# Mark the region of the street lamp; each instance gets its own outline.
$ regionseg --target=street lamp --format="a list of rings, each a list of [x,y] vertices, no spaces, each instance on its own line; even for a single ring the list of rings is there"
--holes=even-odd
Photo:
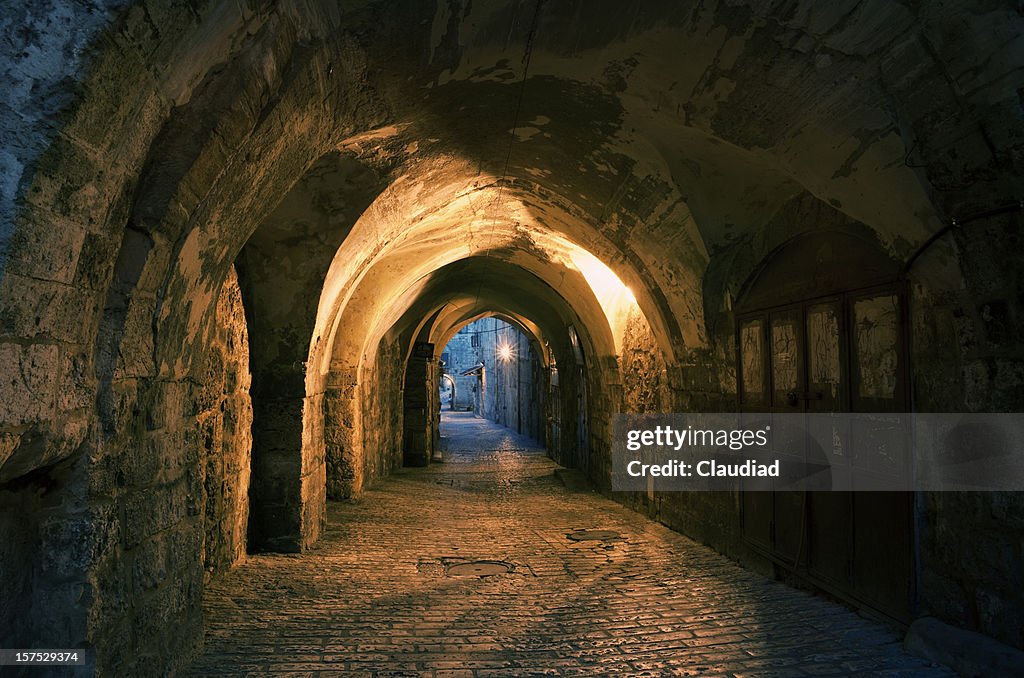
[[[513,352],[512,347],[507,343],[503,342],[497,346],[497,352],[499,359],[504,362],[508,362],[512,358]]]

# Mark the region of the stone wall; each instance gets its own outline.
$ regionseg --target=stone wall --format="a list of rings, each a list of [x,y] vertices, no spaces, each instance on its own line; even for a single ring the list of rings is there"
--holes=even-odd
[[[209,574],[230,567],[245,556],[247,541],[251,452],[252,446],[252,407],[249,392],[250,386],[248,336],[244,311],[236,276],[232,273],[224,285],[217,303],[215,331],[208,349],[206,373],[207,381],[203,388],[201,410],[197,416],[205,465],[203,491],[205,499],[204,526],[204,564]]]
[[[407,358],[402,385],[402,432],[403,466],[426,466],[432,460],[435,448],[435,433],[437,429],[437,411],[439,407],[438,364],[434,356],[434,345],[428,342],[415,342],[411,355]]]
[[[578,342],[570,338],[575,329],[570,328],[565,334],[548,337],[554,363],[547,374],[548,391],[547,434],[545,442],[548,453],[557,463],[567,467],[584,470],[602,487],[610,483],[610,429],[602,435],[602,431],[590,425],[592,420],[610,420],[611,413],[621,409],[614,388],[619,382],[617,363],[613,358],[610,362],[612,369],[584,352]],[[607,478],[596,469],[609,469]]]
[[[201,593],[205,575],[230,566],[244,555],[247,520],[251,409],[248,396],[248,355],[245,323],[237,283],[233,275],[225,282],[209,332],[210,350],[194,363],[196,369],[188,381],[160,383],[132,382],[120,385],[124,389],[139,389],[144,410],[135,427],[90,456],[88,510],[92,525],[85,533],[67,533],[76,523],[61,521],[60,540],[70,540],[71,550],[52,544],[48,552],[70,554],[79,549],[91,569],[77,590],[90,592],[89,637],[108,648],[97,670],[112,675],[136,673],[156,655],[172,667],[188,657],[170,658],[177,647],[196,647],[202,632],[197,623],[183,623],[200,619]],[[158,648],[147,643],[152,636],[164,639]],[[167,611],[161,615],[152,615],[150,604]]]
[[[444,371],[451,376],[455,386],[453,409],[461,411],[465,410],[480,411],[481,405],[483,379],[479,373],[462,374],[478,365],[481,360],[480,349],[472,345],[473,332],[470,324],[464,327],[451,338],[441,352],[442,359],[445,363]]]
[[[360,388],[362,409],[363,453],[362,478],[365,487],[402,466],[402,444],[403,402],[401,386],[405,370],[405,354],[400,342],[383,339],[373,365],[365,369]]]
[[[508,323],[497,318],[485,318],[471,325],[479,334],[480,342],[479,359],[484,363],[487,376],[482,416],[541,442],[545,439],[541,423],[545,417],[546,397],[540,360],[528,337]],[[501,357],[502,348],[507,348],[510,353],[508,359]]]
[[[354,371],[336,369],[330,376],[330,385],[321,399],[322,424],[326,450],[326,492],[331,500],[347,500],[358,496],[362,490],[402,465],[403,415],[402,382],[405,370],[404,353],[399,339],[381,339],[372,361],[363,366],[357,379]]]
[[[80,598],[91,590],[82,573],[97,553],[102,553],[116,536],[108,532],[93,532],[92,521],[96,513],[89,510],[80,492],[74,488],[84,486],[84,460],[78,459],[45,468],[0,487],[0,595],[0,645],[7,648],[53,647],[78,645],[86,636],[87,617]],[[95,543],[94,537],[102,538],[104,543]]]
[[[730,411],[735,407],[735,393],[728,394],[733,366],[726,356],[731,354],[732,336],[720,336],[721,340],[730,351],[721,352],[717,360],[709,359],[710,351],[695,352],[693,363],[670,372],[652,331],[640,313],[632,313],[624,330],[623,352],[620,362],[624,413]],[[770,571],[768,564],[743,543],[739,520],[740,513],[739,494],[727,492],[699,493],[619,493],[615,495],[623,503],[652,517],[760,571]]]
[[[1020,214],[1012,213],[962,226],[923,252],[909,271],[909,352],[913,410],[922,412],[1021,411],[1021,390],[1013,386],[1020,377],[1019,338],[1006,330],[1023,315],[1019,277],[1009,271],[1024,265],[1019,255]],[[1024,648],[1024,591],[1020,573],[1024,571],[1024,524],[1016,518],[1024,509],[1024,497],[1018,493],[923,493],[917,500],[917,527],[920,537],[916,614],[929,614]],[[667,369],[667,388],[659,366],[661,353],[651,336],[631,322],[627,325],[621,363],[624,411],[732,411],[737,405],[735,366],[735,324],[732,301],[742,294],[744,281],[777,246],[809,228],[864,229],[839,213],[806,196],[790,201],[760,235],[714,253],[705,277],[705,316],[709,346],[691,351],[689,364]],[[759,571],[789,576],[743,540],[739,494],[718,493],[617,494],[621,501]],[[908,261],[915,252],[897,242],[887,246],[891,257]]]
[[[624,331],[622,354],[620,359],[623,389],[623,410],[633,413],[640,413],[672,411],[672,394],[669,386],[666,362],[650,328],[639,311],[635,309],[630,315]]]
[[[195,646],[199,633],[201,594],[204,581],[244,559],[247,544],[252,416],[247,329],[237,277],[231,272],[218,298],[205,355],[195,361],[195,372],[187,390],[169,389],[179,397],[152,403],[146,430],[137,444],[103,460],[111,465],[103,470],[117,478],[115,493],[123,493],[130,504],[117,528],[122,542],[112,545],[96,575],[95,591],[103,593],[98,601],[103,612],[119,611],[124,630],[117,628],[120,652],[106,655],[100,670],[114,674],[144,671],[145,658],[128,628],[148,629],[163,636],[167,653],[180,645]],[[182,623],[171,617],[149,619],[144,603],[157,599],[192,623]],[[167,660],[170,667],[188,658]],[[93,502],[102,506],[102,496],[93,496]]]
[[[1024,412],[1024,390],[1019,386],[1024,376],[1024,338],[1017,329],[1024,316],[1024,250],[1021,246],[1024,215],[1018,211],[969,222],[953,230],[918,259],[912,271],[914,302],[912,331],[916,410],[928,412]],[[1024,493],[926,493],[919,499],[921,544],[921,608],[955,624],[959,622],[1008,644],[1024,649]],[[960,262],[967,287],[940,284],[951,261]]]
[[[361,489],[363,468],[359,458],[359,444],[354,423],[356,415],[358,385],[355,378],[334,374],[335,383],[324,392],[322,399],[322,407],[325,445],[326,483],[327,498],[334,500],[343,500],[351,497]]]

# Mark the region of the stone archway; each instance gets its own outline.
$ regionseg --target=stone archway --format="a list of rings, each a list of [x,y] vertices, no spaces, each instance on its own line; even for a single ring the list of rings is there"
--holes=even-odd
[[[565,327],[574,326],[585,356],[586,441],[593,475],[605,479],[608,418],[621,406],[631,410],[723,409],[735,403],[734,301],[745,274],[781,239],[818,222],[855,222],[870,230],[893,259],[916,262],[909,279],[915,314],[911,354],[916,402],[933,409],[1020,409],[1018,212],[990,210],[1019,199],[1019,13],[1010,8],[933,3],[841,10],[801,1],[781,12],[771,5],[631,3],[626,10],[526,3],[268,3],[142,4],[121,1],[14,6],[2,52],[8,98],[0,116],[0,184],[0,351],[3,389],[0,424],[0,565],[18,574],[4,595],[2,644],[15,648],[36,636],[99,648],[97,671],[110,675],[139,672],[145,656],[173,671],[199,643],[206,534],[237,523],[210,519],[206,506],[227,467],[202,456],[217,447],[215,393],[243,411],[241,391],[225,392],[216,358],[239,317],[217,312],[238,270],[251,352],[254,404],[254,547],[299,551],[317,540],[327,495],[348,496],[395,467],[399,452],[364,415],[391,416],[400,406],[401,361],[436,312],[478,300],[543,325],[559,367],[574,353]],[[989,565],[967,572],[936,538],[923,546],[931,609],[978,629],[1007,638],[976,601],[1021,602]],[[742,560],[746,558],[731,499],[623,498]],[[1008,528],[1011,499],[985,531],[958,522],[988,500],[926,497],[925,520],[954,534],[973,552],[988,552]],[[604,305],[608,272],[635,298],[635,312]],[[480,258],[509,278],[469,279]],[[526,304],[513,293],[520,284],[540,301]],[[46,609],[27,604],[38,590],[46,593]]]

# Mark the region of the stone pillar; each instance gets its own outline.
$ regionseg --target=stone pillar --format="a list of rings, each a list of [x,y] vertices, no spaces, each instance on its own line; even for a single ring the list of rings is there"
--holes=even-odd
[[[250,549],[289,552],[301,552],[302,538],[302,526],[301,449],[303,398],[254,398],[252,471],[249,542]]]
[[[317,540],[321,531],[325,513],[326,489],[326,470],[324,456],[323,413],[323,394],[304,395],[304,372],[294,368],[288,375],[255,372],[253,376],[253,437],[249,535],[250,551],[301,552]]]

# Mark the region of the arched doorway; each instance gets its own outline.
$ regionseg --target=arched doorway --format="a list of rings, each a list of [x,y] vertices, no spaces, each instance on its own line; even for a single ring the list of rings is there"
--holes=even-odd
[[[738,395],[742,411],[781,413],[864,412],[905,412],[909,406],[907,346],[907,297],[897,266],[872,240],[843,232],[819,232],[796,238],[771,254],[749,279],[736,306]],[[742,511],[744,540],[782,566],[841,597],[902,622],[909,622],[914,606],[915,586],[913,496],[905,492],[807,492],[744,493]],[[825,464],[855,472],[874,463],[868,456],[849,458],[848,446],[839,438],[833,449],[824,450]]]
[[[457,394],[457,390],[454,378],[449,373],[442,373],[442,383],[440,399],[441,399],[441,409],[446,409],[453,412],[455,408],[455,402]]]

